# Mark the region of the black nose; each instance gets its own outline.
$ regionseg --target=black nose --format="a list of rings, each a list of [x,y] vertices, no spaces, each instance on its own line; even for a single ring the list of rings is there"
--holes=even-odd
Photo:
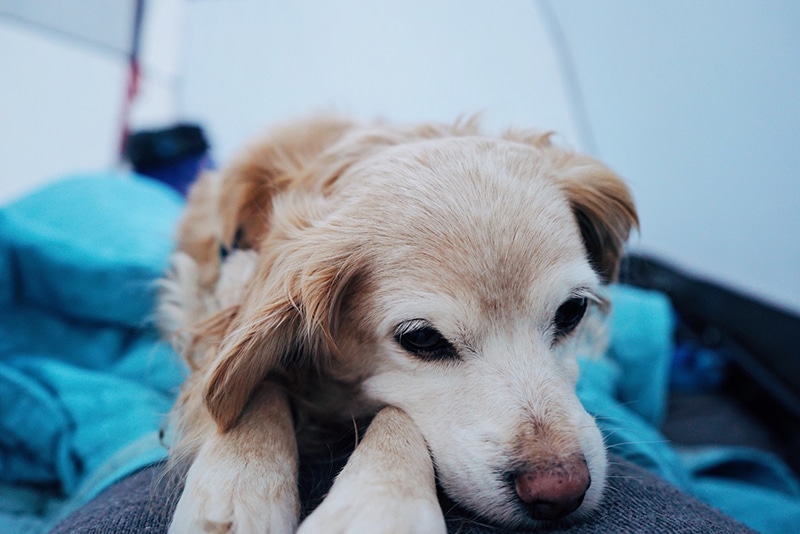
[[[586,462],[582,458],[578,461],[550,466],[544,469],[538,469],[521,472],[514,479],[514,485],[516,493],[527,509],[531,517],[542,520],[553,520],[562,518],[570,514],[580,506],[591,483],[591,479]]]

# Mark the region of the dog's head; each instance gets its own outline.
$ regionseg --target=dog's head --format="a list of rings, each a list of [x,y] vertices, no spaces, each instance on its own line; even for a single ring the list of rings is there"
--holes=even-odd
[[[638,221],[627,189],[609,169],[592,159],[551,146],[546,136],[511,135],[494,139],[461,133],[457,135],[415,135],[401,141],[346,134],[327,156],[348,158],[319,180],[325,184],[315,194],[289,190],[272,198],[268,233],[259,243],[258,270],[207,374],[206,404],[222,431],[234,425],[252,393],[267,375],[311,366],[337,377],[359,381],[365,396],[376,405],[394,405],[409,414],[427,440],[441,486],[452,499],[481,516],[511,526],[584,513],[599,502],[605,482],[606,458],[601,434],[574,394],[578,370],[573,351],[586,310],[602,301],[601,285],[614,278],[625,239]],[[363,150],[348,150],[348,143],[370,147]]]

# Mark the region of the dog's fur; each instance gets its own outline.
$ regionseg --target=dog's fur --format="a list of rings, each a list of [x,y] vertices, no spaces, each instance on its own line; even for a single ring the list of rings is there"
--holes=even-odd
[[[288,124],[252,147],[222,173],[203,175],[191,192],[161,304],[162,323],[192,370],[177,404],[173,462],[191,464],[170,531],[292,532],[298,526],[298,451],[320,445],[323,428],[378,413],[322,505],[299,527],[304,532],[445,532],[443,516],[437,500],[436,482],[453,501],[489,521],[513,527],[540,526],[543,514],[535,509],[558,486],[576,484],[575,510],[554,514],[583,517],[601,502],[607,463],[601,433],[573,393],[578,371],[573,351],[581,330],[559,332],[564,302],[602,302],[601,285],[613,279],[624,243],[637,218],[628,190],[615,174],[595,160],[552,145],[549,135],[511,130],[499,137],[484,136],[473,121],[399,128],[324,117]],[[439,348],[426,352],[404,341],[418,333],[441,333]]]

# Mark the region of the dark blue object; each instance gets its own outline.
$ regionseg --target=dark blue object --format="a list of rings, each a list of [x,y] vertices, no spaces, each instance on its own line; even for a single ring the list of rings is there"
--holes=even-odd
[[[675,338],[675,347],[672,360],[670,386],[673,391],[698,393],[716,391],[723,383],[727,374],[730,357],[721,341],[721,333],[712,327],[708,327],[699,335],[695,334],[682,321],[678,320]]]
[[[168,184],[185,197],[188,189],[202,171],[213,168],[213,164],[208,152],[209,146],[201,127],[191,124],[180,124],[166,129],[143,131],[132,134],[126,142],[125,154],[136,172]]]

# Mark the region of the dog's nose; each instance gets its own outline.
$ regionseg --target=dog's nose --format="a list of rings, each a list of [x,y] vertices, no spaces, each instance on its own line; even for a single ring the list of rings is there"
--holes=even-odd
[[[580,460],[566,464],[560,464],[544,469],[539,469],[523,472],[516,477],[515,484],[516,493],[525,504],[532,518],[544,520],[553,520],[565,517],[580,506],[591,483],[591,478],[585,461],[582,457]]]

